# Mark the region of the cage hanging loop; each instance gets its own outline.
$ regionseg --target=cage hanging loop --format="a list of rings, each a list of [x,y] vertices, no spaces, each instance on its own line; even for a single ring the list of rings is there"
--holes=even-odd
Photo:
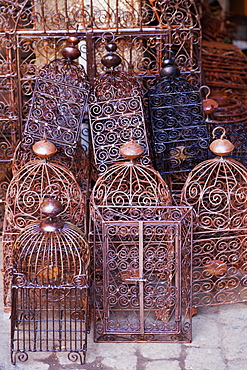
[[[204,89],[208,90],[207,91],[205,99],[209,99],[207,98],[209,97],[211,93],[210,88],[206,85],[204,85],[200,87],[200,91],[202,94],[202,90]]]
[[[226,132],[224,127],[220,126],[218,126],[214,128],[212,132],[213,139],[214,138],[216,138],[216,131],[218,130],[222,130],[222,133],[220,138],[221,140],[226,136]]]

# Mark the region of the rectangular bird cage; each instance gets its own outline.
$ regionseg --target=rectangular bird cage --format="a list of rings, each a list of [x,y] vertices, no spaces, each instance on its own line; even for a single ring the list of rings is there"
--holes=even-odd
[[[12,287],[11,339],[11,356],[13,365],[18,361],[25,362],[28,358],[28,352],[68,352],[68,359],[73,362],[84,363],[87,349],[87,333],[89,326],[88,317],[88,289],[84,287],[55,287],[35,286],[30,284],[22,286],[16,282]]]
[[[191,295],[192,291],[191,270],[192,220],[190,207],[127,207],[120,207],[124,214],[120,215],[118,207],[101,207],[95,211],[101,213],[102,218],[98,217],[94,224],[92,235],[92,241],[94,253],[94,302],[95,340],[99,342],[130,342],[134,341],[157,342],[191,342]]]

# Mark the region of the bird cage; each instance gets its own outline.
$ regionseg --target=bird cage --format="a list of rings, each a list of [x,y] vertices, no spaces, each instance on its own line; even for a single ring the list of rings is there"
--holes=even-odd
[[[42,140],[44,136],[54,144],[55,144],[58,150],[54,158],[71,168],[77,176],[80,173],[79,179],[82,184],[88,179],[88,168],[87,159],[88,155],[86,147],[82,148],[80,142],[80,136],[82,129],[85,108],[90,90],[90,86],[83,67],[73,61],[80,56],[80,52],[76,46],[79,42],[79,38],[70,36],[68,40],[71,44],[63,48],[61,52],[64,57],[53,61],[41,68],[37,75],[28,118],[25,125],[21,143],[19,144],[15,153],[13,164],[13,171],[16,171],[29,160],[33,157],[32,145],[38,140]],[[75,164],[76,160],[80,161],[80,166],[83,166],[83,173]]]
[[[47,199],[41,206],[41,210],[47,217],[40,221],[35,221],[26,226],[17,237],[13,247],[14,275],[12,286],[11,339],[11,353],[13,365],[18,358],[22,363],[28,359],[28,352],[59,351],[68,353],[69,360],[84,363],[87,347],[87,332],[89,323],[88,298],[88,282],[89,248],[88,244],[79,228],[67,221],[63,221],[56,215],[62,211],[61,203],[53,199]]]
[[[85,218],[86,214],[85,209],[85,197],[81,189],[70,170],[63,165],[47,160],[56,152],[56,148],[51,142],[45,141],[40,141],[34,144],[33,150],[41,159],[31,161],[22,167],[13,177],[7,190],[5,212],[3,236],[3,262],[5,279],[4,298],[5,305],[8,306],[10,297],[8,296],[12,267],[12,253],[13,243],[18,233],[31,222],[40,218],[40,204],[47,198],[52,197],[60,201],[64,207],[61,215],[66,221],[70,221],[85,230]]]
[[[119,151],[120,147],[127,141],[131,139],[139,142],[144,147],[144,153],[140,159],[142,164],[149,164],[150,162],[148,145],[141,96],[142,95],[141,86],[135,78],[126,72],[113,70],[121,63],[121,59],[115,52],[117,48],[115,43],[109,42],[106,47],[108,53],[102,58],[102,62],[108,69],[106,72],[95,80],[89,102],[89,116],[95,161],[100,173],[105,172],[110,165],[123,159]]]
[[[149,90],[149,96],[150,116],[152,129],[155,161],[156,168],[167,181],[171,182],[171,187],[175,189],[179,172],[182,180],[185,172],[191,171],[194,166],[207,158],[208,140],[207,126],[204,117],[203,112],[202,101],[199,89],[191,85],[185,78],[181,76],[179,69],[174,64],[172,59],[166,58],[163,63],[163,67],[160,73],[161,78],[154,87]]]
[[[181,204],[194,207],[193,271],[193,303],[194,307],[246,301],[246,271],[247,209],[247,171],[243,165],[231,158],[226,157],[234,148],[233,144],[224,138],[225,132],[224,128],[218,127],[213,130],[213,137],[218,129],[223,132],[221,138],[212,142],[210,148],[217,157],[203,162],[195,167],[189,175],[182,192]]]
[[[131,160],[113,165],[103,174],[98,179],[93,189],[91,197],[91,213],[92,221],[91,240],[93,249],[94,267],[94,308],[95,340],[100,342],[145,341],[164,341],[185,342],[191,340],[191,246],[192,236],[191,211],[189,207],[182,207],[172,208],[171,203],[171,196],[166,184],[159,174],[150,167],[146,167],[132,160],[142,153],[138,144],[131,142],[121,146],[121,154]]]

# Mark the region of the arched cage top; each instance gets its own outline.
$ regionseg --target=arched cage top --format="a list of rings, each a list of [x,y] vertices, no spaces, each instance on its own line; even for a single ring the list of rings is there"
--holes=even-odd
[[[196,232],[232,230],[246,229],[247,225],[247,171],[245,167],[236,161],[230,158],[221,157],[217,157],[201,163],[194,168],[189,175],[183,189],[181,199],[182,204],[192,206],[194,210],[194,229]]]
[[[144,208],[160,206],[167,206],[171,205],[171,195],[167,185],[158,172],[151,168],[131,161],[127,162],[118,163],[110,167],[107,172],[99,177],[93,189],[91,197],[92,217],[97,218],[96,213],[100,213],[103,218],[102,212],[113,212],[118,214],[120,219],[124,219],[125,215],[128,219],[128,213],[137,207],[144,207]],[[102,206],[102,211],[100,209]]]
[[[45,231],[41,228],[41,222],[37,221],[30,224],[20,233],[15,242],[13,249],[13,255],[14,267],[20,279],[23,277],[22,284],[29,283],[42,286],[50,285],[55,286],[71,285],[84,286],[87,282],[87,271],[89,263],[89,248],[88,244],[79,228],[69,222],[65,222],[59,230],[51,232]]]
[[[124,71],[107,71],[95,79],[94,83],[90,97],[90,103],[101,102],[110,100],[115,99],[128,98],[142,96],[142,88],[140,83],[135,77],[128,73]]]
[[[78,27],[83,30],[110,29],[141,28],[151,27],[157,29],[171,29],[189,30],[200,27],[198,10],[193,0],[165,0],[161,2],[156,0],[133,0],[129,1],[125,0],[109,0],[102,2],[95,0],[91,1],[83,0],[36,0],[31,2],[27,0],[11,0],[4,3],[0,18],[0,30],[4,31],[29,29],[38,30],[42,29],[53,30],[76,30]]]
[[[61,214],[64,219],[72,222],[78,226],[83,227],[85,214],[85,198],[75,178],[69,169],[63,165],[45,160],[35,160],[29,162],[18,171],[13,177],[9,185],[6,196],[6,208],[5,217],[11,228],[19,230],[27,226],[30,221],[37,220],[40,216],[40,206],[45,198],[53,198],[60,201],[63,206],[63,210]]]

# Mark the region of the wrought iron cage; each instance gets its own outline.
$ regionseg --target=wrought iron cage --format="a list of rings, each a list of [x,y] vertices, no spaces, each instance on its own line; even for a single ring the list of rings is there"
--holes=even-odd
[[[97,206],[94,210],[98,217],[94,221],[93,226],[94,264],[94,280],[95,340],[101,342],[143,341],[150,342],[191,342],[191,296],[192,290],[191,273],[192,221],[190,208],[180,208],[152,206],[116,207]]]
[[[40,204],[47,198],[52,197],[60,201],[63,206],[63,210],[61,214],[65,220],[70,221],[85,230],[85,220],[86,208],[85,195],[82,191],[71,171],[63,165],[48,161],[50,160],[40,158],[29,162],[20,169],[13,177],[8,187],[6,196],[5,213],[3,233],[3,257],[4,279],[4,305],[9,308],[10,302],[10,295],[9,286],[11,279],[13,263],[12,254],[14,240],[19,233],[29,222],[39,219],[40,215]]]
[[[121,149],[121,153],[131,161],[113,165],[103,174],[98,179],[93,189],[91,197],[91,211],[92,223],[91,238],[93,250],[94,266],[94,302],[95,324],[95,341],[191,341],[191,270],[191,219],[190,210],[168,208],[171,203],[171,196],[166,184],[160,175],[150,167],[146,167],[133,161],[140,147],[132,142],[125,144]]]
[[[88,281],[89,247],[80,229],[68,222],[64,222],[58,217],[49,217],[41,221],[36,221],[25,227],[18,236],[13,247],[13,263],[15,272],[12,287],[11,338],[11,345],[12,361],[15,365],[17,358],[22,362],[28,360],[28,352],[49,351],[56,351],[69,352],[68,357],[74,363],[77,359],[81,363],[85,362],[85,358],[87,347],[87,332],[89,324],[88,295]]]
[[[222,145],[222,150],[212,150],[218,156],[196,166],[189,175],[183,189],[181,201],[183,205],[192,206],[194,211],[193,270],[193,303],[194,307],[246,301],[247,294],[246,285],[246,276],[247,210],[247,171],[243,165],[233,159],[223,156],[232,151],[233,147],[226,151],[225,142],[228,146],[230,141],[223,139],[217,139],[211,145]]]

